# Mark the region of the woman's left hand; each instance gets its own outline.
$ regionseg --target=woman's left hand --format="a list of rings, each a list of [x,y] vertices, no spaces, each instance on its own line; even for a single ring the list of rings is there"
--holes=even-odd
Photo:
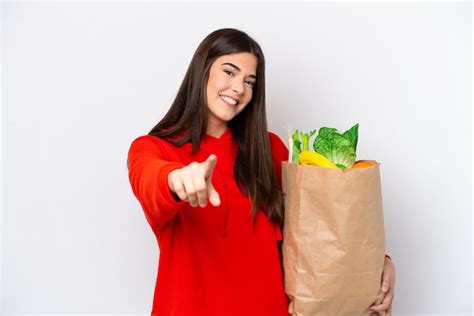
[[[373,305],[369,308],[374,312],[378,312],[385,311],[387,316],[392,316],[392,304],[394,296],[395,276],[395,267],[391,259],[385,256],[384,268],[383,269],[381,290],[384,294],[384,296],[381,303],[377,305]],[[378,313],[374,313],[370,315],[379,315]]]

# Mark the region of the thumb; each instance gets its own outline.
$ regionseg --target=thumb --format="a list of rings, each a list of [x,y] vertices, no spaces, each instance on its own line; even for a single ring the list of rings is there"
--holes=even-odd
[[[214,168],[217,162],[217,156],[213,154],[212,154],[206,159],[207,160],[200,165],[202,165],[204,169],[203,172],[206,179],[211,178]]]
[[[220,205],[221,201],[220,202],[220,197],[218,193],[215,189],[209,179],[208,186],[208,197],[211,204],[216,207]]]

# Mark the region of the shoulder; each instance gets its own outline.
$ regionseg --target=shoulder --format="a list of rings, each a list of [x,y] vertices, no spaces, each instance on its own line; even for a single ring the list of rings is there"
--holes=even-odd
[[[185,164],[189,163],[193,159],[195,158],[192,153],[192,143],[187,143],[179,146],[175,145],[167,139],[148,134],[140,136],[134,139],[131,144],[128,153],[129,159],[139,159],[143,158],[148,159],[156,159],[156,158],[168,161],[179,162]]]
[[[274,150],[278,150],[287,149],[285,144],[282,140],[276,133],[272,132],[269,131],[268,134],[269,139],[271,148],[272,148],[272,152]]]
[[[169,142],[161,138],[151,135],[143,135],[135,138],[131,143],[129,150],[129,154],[139,153],[143,153],[147,152],[148,153],[152,152],[165,154],[165,153],[176,150],[173,145]]]
[[[167,140],[156,136],[147,134],[147,135],[138,136],[132,141],[131,146],[142,146],[163,147],[173,146],[173,144]]]
[[[268,131],[268,135],[271,149],[272,156],[276,159],[282,161],[282,160],[286,160],[288,157],[288,150],[285,144],[282,140],[276,133]]]
[[[136,137],[131,143],[129,151],[130,150],[131,151],[147,149],[159,148],[161,147],[164,140],[161,139],[157,137],[150,135],[143,135]]]
[[[138,144],[157,144],[163,141],[163,140],[155,136],[149,135],[142,135],[137,137],[132,141],[131,146]]]
[[[273,162],[275,172],[277,179],[277,183],[281,189],[281,166],[283,161],[287,161],[289,153],[287,148],[281,138],[277,134],[272,132],[268,132],[269,141],[271,149],[271,154]]]

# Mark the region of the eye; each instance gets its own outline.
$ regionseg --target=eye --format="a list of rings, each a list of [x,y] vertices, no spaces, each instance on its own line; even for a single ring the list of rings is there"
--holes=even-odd
[[[246,82],[249,86],[253,88],[255,86],[256,82],[250,81],[246,81]]]
[[[233,77],[233,72],[232,72],[228,70],[223,70],[223,72],[229,75],[232,75]]]

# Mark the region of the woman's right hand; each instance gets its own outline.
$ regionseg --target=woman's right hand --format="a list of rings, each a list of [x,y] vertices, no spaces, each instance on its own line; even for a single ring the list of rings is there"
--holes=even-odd
[[[213,186],[211,180],[213,171],[217,161],[217,157],[212,154],[203,163],[193,162],[180,169],[176,169],[170,172],[168,176],[168,185],[172,193],[174,193],[183,201],[189,202],[191,206],[195,207],[199,204],[201,207],[205,207],[208,199],[213,206],[217,206],[220,205],[220,198],[218,193]]]

